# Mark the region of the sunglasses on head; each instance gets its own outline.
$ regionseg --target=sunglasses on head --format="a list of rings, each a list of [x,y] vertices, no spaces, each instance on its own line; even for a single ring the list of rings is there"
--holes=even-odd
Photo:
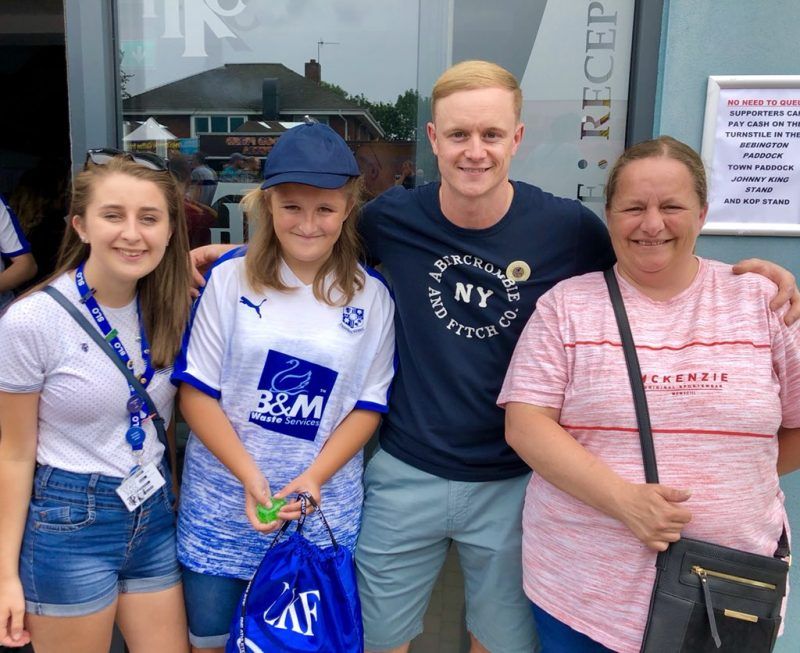
[[[89,163],[96,165],[106,165],[112,158],[121,157],[134,162],[147,168],[158,171],[167,171],[168,169],[165,161],[159,156],[155,154],[147,152],[135,153],[127,152],[112,148],[88,149],[84,167],[86,168]]]

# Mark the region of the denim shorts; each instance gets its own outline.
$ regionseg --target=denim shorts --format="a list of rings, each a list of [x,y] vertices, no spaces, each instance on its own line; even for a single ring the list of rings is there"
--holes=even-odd
[[[248,583],[247,580],[202,574],[184,568],[183,575],[184,594],[189,630],[189,639],[193,647],[200,648],[224,647],[227,642],[232,619],[237,606]]]
[[[116,600],[118,593],[157,592],[180,583],[180,572],[176,557],[175,519],[170,476],[163,465],[159,469],[168,482],[135,511],[129,512],[115,491],[123,479],[96,474],[79,474],[45,466],[37,468],[20,555],[20,576],[26,600],[26,610],[32,614],[50,616],[84,616],[104,609]]]

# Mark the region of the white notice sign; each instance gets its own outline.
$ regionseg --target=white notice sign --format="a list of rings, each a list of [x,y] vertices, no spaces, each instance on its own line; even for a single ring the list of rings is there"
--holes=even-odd
[[[710,185],[708,222],[710,227],[717,223],[737,223],[747,231],[747,226],[771,226],[782,232],[781,226],[800,225],[800,88],[729,88],[721,87],[716,108],[716,121],[709,179]]]

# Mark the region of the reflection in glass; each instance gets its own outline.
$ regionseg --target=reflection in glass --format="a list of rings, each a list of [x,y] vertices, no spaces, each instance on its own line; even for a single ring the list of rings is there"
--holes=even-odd
[[[236,200],[260,178],[265,158],[280,135],[307,115],[331,126],[346,140],[358,157],[370,195],[376,195],[398,183],[409,186],[422,176],[416,175],[418,2],[390,5],[364,0],[341,2],[270,0],[256,3],[195,1],[187,12],[188,2],[148,0],[117,0],[124,120],[127,127],[125,149],[157,151],[177,160],[188,160],[198,151],[204,158],[203,166],[217,176],[212,180],[207,172],[204,187],[192,179],[186,189],[189,199],[212,207],[219,216],[210,231],[213,242],[236,242],[245,236],[244,220]],[[148,124],[147,140],[136,133]],[[155,134],[156,127],[172,135]]]

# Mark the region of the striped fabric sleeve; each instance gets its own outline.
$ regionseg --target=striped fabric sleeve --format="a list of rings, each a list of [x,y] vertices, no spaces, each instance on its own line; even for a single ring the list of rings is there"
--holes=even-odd
[[[221,398],[221,372],[226,340],[223,328],[216,278],[212,273],[208,279],[203,291],[193,307],[192,316],[183,338],[182,348],[176,361],[171,380],[174,384],[185,383],[216,399]]]
[[[800,320],[789,327],[784,323],[783,318],[786,310],[782,310],[779,314],[771,313],[773,335],[772,344],[773,363],[780,385],[782,413],[782,425],[786,428],[800,428]]]
[[[526,403],[538,406],[561,409],[568,380],[568,359],[560,326],[564,321],[559,319],[554,289],[543,295],[537,303],[537,307],[523,331],[514,351],[498,400],[498,405],[502,406],[511,401]]]

